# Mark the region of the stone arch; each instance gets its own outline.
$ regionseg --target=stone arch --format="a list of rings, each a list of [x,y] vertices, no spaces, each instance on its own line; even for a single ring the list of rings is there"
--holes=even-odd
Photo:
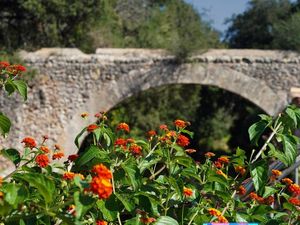
[[[286,101],[287,97],[280,94],[275,93],[265,82],[243,74],[230,68],[222,66],[221,64],[186,63],[181,65],[172,65],[172,69],[171,72],[161,73],[154,74],[146,71],[145,73],[141,74],[140,70],[132,70],[125,76],[121,76],[119,79],[110,81],[103,84],[95,90],[94,89],[90,98],[83,108],[79,109],[74,115],[77,115],[84,111],[88,110],[92,113],[102,110],[107,111],[120,102],[138,92],[164,85],[173,84],[195,84],[215,86],[239,95],[253,103],[270,115],[274,115],[287,105]],[[64,129],[64,140],[60,140],[70,149],[75,149],[73,142],[76,133],[80,131],[84,125],[81,121],[71,123],[66,127]]]

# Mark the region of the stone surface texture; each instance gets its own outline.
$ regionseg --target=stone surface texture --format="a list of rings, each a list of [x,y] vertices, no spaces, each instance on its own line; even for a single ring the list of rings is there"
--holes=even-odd
[[[0,148],[13,146],[21,149],[21,139],[26,136],[31,136],[40,141],[43,134],[50,135],[49,145],[57,143],[64,147],[66,155],[78,151],[73,143],[76,135],[84,126],[93,121],[93,115],[87,121],[81,119],[80,114],[87,111],[92,115],[99,111],[107,111],[124,99],[139,92],[151,88],[171,84],[190,84],[213,85],[240,95],[257,105],[267,113],[273,115],[285,107],[290,100],[290,87],[300,87],[300,55],[294,52],[255,50],[210,50],[201,54],[196,54],[183,62],[179,63],[174,57],[161,50],[133,49],[97,49],[96,53],[88,55],[77,49],[45,48],[35,52],[19,52],[27,65],[36,69],[38,74],[29,82],[28,100],[24,103],[17,95],[8,98],[2,93],[0,99],[1,110],[10,117],[13,122],[12,131],[6,139],[0,138]]]

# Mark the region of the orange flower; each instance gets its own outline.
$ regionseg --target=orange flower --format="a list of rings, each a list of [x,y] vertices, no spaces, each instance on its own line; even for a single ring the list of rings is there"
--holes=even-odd
[[[27,147],[28,147],[32,149],[36,147],[37,146],[36,142],[33,138],[29,137],[27,137],[23,139],[21,143],[24,143],[26,148]]]
[[[277,170],[272,170],[272,174],[275,178],[279,177],[282,173],[281,171]]]
[[[97,164],[99,165],[95,165],[93,168],[92,172],[96,173],[98,177],[100,177],[104,179],[110,179],[112,178],[112,174],[110,170],[104,165],[102,164]]]
[[[219,169],[222,168],[222,164],[218,161],[217,161],[215,162],[214,163],[215,167]]]
[[[90,115],[86,112],[83,113],[82,112],[80,116],[83,118],[86,118]]]
[[[53,160],[60,159],[63,157],[64,157],[64,153],[62,152],[57,152],[53,154],[52,158]]]
[[[263,204],[270,205],[272,205],[274,202],[274,197],[273,196],[269,196],[269,197],[263,199]]]
[[[155,130],[151,130],[147,132],[147,136],[150,138],[156,135],[156,131]]]
[[[283,178],[281,181],[286,184],[288,185],[293,184],[293,181],[291,179],[287,178]]]
[[[179,134],[179,135],[176,142],[179,146],[184,147],[189,145],[190,144],[189,140],[186,136]]]
[[[242,185],[240,185],[237,191],[238,195],[245,195],[246,194],[246,190],[244,186]]]
[[[161,130],[168,131],[168,126],[164,124],[163,124],[159,126],[160,131]]]
[[[91,133],[92,132],[99,127],[97,126],[99,125],[94,124],[90,124],[87,128],[87,132]]]
[[[180,120],[178,119],[174,121],[174,125],[179,128],[183,128],[187,126],[186,122],[182,120]]]
[[[132,144],[129,149],[133,154],[137,155],[141,155],[142,153],[142,147],[135,144]]]
[[[80,179],[83,180],[85,179],[84,175],[83,175],[80,173],[76,173],[75,176],[79,176]]]
[[[4,195],[4,193],[0,191],[0,199],[3,199]]]
[[[49,159],[47,155],[45,154],[41,154],[37,156],[35,160],[36,162],[39,166],[39,167],[43,168],[47,166],[49,163]]]
[[[195,149],[186,149],[185,152],[189,154],[191,154],[197,152]]]
[[[3,181],[3,177],[0,176],[0,186],[2,186]]]
[[[183,189],[183,193],[185,197],[191,197],[193,194],[193,190],[190,188],[184,187]]]
[[[218,210],[214,208],[209,208],[208,211],[210,215],[218,217],[221,216],[221,212]]]
[[[221,223],[228,223],[228,221],[225,217],[221,215],[221,216],[218,217],[218,222]]]
[[[291,184],[288,186],[288,190],[291,192],[295,195],[300,195],[300,189],[299,185],[295,184]]]
[[[127,131],[125,132],[130,132],[130,129],[128,124],[123,122],[123,123],[118,124],[117,128],[116,129],[117,131],[122,130]]]
[[[228,178],[226,174],[222,171],[221,170],[217,170],[216,172],[217,174],[223,176],[226,180]]]
[[[97,222],[96,220],[96,225],[107,225],[108,223],[106,221],[102,220],[98,220]]]
[[[207,152],[206,154],[205,152],[205,157],[210,158],[215,156],[216,155],[212,152]]]
[[[149,224],[154,222],[157,220],[155,218],[151,217],[143,217],[139,219],[141,220],[140,221],[145,224]]]
[[[236,166],[235,169],[236,172],[241,174],[242,176],[246,173],[246,169],[244,167],[240,166]]]
[[[75,173],[71,172],[65,172],[63,175],[63,179],[66,180],[71,180],[75,177]]]
[[[50,151],[50,149],[46,146],[41,146],[40,149],[42,151],[45,153],[49,153]]]
[[[127,140],[126,140],[122,138],[118,138],[115,142],[114,145],[117,146],[126,146],[127,144]]]
[[[126,141],[128,142],[126,143],[134,143],[136,141],[132,138],[128,138]]]
[[[109,197],[112,193],[112,185],[110,181],[111,180],[100,178],[102,177],[93,177],[91,182],[90,185],[90,189],[93,193],[98,195],[100,199],[105,199],[109,198]]]
[[[224,156],[220,157],[219,157],[217,161],[218,161],[223,164],[228,164],[229,162],[229,161],[228,157]]]
[[[300,200],[297,198],[290,198],[288,201],[292,204],[298,206],[300,206]]]
[[[249,195],[250,199],[255,200],[259,198],[259,197],[255,192],[251,192]]]

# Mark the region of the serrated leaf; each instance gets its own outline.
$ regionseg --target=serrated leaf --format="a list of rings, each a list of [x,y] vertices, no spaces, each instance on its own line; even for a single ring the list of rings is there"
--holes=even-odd
[[[272,187],[268,186],[266,186],[265,189],[264,193],[262,197],[265,198],[270,196],[276,193],[277,191],[278,193],[278,190]]]
[[[107,205],[108,201],[100,200],[97,201],[97,206],[100,211],[101,211],[103,216],[106,221],[115,221],[113,220],[117,219],[117,214],[119,212],[115,210],[111,210]]]
[[[11,126],[11,122],[9,118],[4,115],[5,114],[0,113],[0,132],[2,136],[3,134],[3,136],[7,134],[10,130]]]
[[[77,192],[74,193],[74,200],[76,211],[76,218],[81,218],[91,207],[92,209],[94,202],[95,204],[95,199],[92,197],[88,195],[83,194],[77,191]]]
[[[160,159],[155,157],[154,155],[150,155],[150,156],[144,159],[141,159],[143,160],[139,163],[138,168],[140,169],[140,173],[142,173],[147,169],[148,169],[153,165],[154,165],[160,161]]]
[[[78,149],[80,147],[79,144],[79,140],[82,135],[87,129],[88,128],[85,128],[81,130],[81,131],[76,137],[74,142]]]
[[[105,159],[107,158],[107,154],[100,149],[96,146],[95,145],[91,145],[84,153],[84,154],[77,159],[76,163],[76,167],[79,167],[85,165],[89,162],[95,158],[101,158]]]
[[[285,110],[285,111],[290,118],[291,119],[293,120],[295,128],[296,126],[297,128],[297,117],[295,111],[289,107]]]
[[[18,166],[21,160],[20,153],[15,149],[4,149],[0,151],[1,155],[13,162],[16,165],[14,166]]]
[[[21,80],[14,80],[13,83],[14,84],[16,89],[23,98],[25,102],[27,99],[27,86],[25,82]]]
[[[257,143],[262,134],[267,127],[269,123],[264,120],[261,120],[257,122],[250,126],[248,130],[249,138],[251,142],[252,143],[256,145],[257,145]]]
[[[266,162],[262,160],[263,161],[258,161],[251,165],[250,166],[250,172],[253,182],[255,189],[258,192],[262,190],[266,183],[268,179],[268,166]]]
[[[137,166],[135,162],[135,160],[128,160],[121,164],[121,166],[125,172],[129,179],[135,191],[136,190],[141,186],[141,178],[138,167]]]
[[[4,87],[6,91],[8,94],[9,95],[10,95],[16,90],[16,86],[14,84],[11,79],[8,79],[5,83]]]
[[[129,195],[115,193],[115,196],[121,201],[125,208],[128,212],[132,212],[135,208],[135,205],[133,201],[131,200],[133,199],[128,198],[131,196]]]

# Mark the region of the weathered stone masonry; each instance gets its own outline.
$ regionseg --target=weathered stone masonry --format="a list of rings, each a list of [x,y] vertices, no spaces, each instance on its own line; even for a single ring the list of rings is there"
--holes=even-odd
[[[100,110],[108,110],[124,99],[138,92],[154,87],[170,84],[190,84],[213,85],[238,94],[257,105],[270,114],[275,114],[285,106],[290,99],[290,88],[300,86],[300,57],[297,53],[289,52],[250,50],[211,50],[203,54],[192,57],[182,64],[177,64],[173,57],[160,50],[122,49],[97,49],[96,54],[86,55],[75,49],[44,49],[31,53],[22,52],[21,57],[25,60],[26,64],[37,69],[38,73],[30,84],[28,100],[25,104],[17,96],[7,99],[1,95],[0,100],[1,111],[9,115],[14,124],[12,131],[7,139],[0,139],[0,146],[20,146],[20,142],[24,136],[32,136],[38,139],[44,134],[49,134],[51,143],[60,143],[68,154],[76,152],[76,148],[73,143],[74,137],[88,122],[81,119],[80,114],[86,110],[92,115]]]

